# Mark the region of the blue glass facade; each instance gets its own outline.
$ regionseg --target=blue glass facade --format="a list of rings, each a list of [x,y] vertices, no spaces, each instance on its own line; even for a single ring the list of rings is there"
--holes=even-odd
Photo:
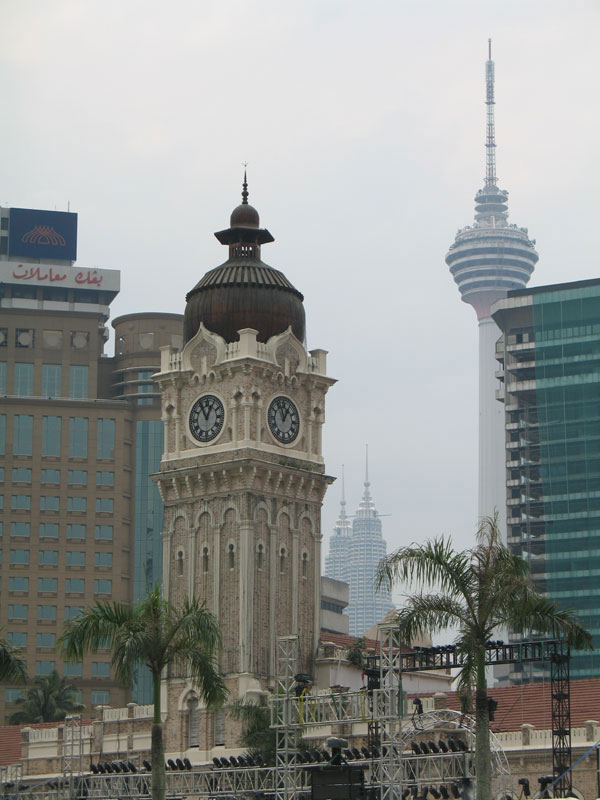
[[[136,424],[135,511],[134,542],[134,573],[133,596],[134,602],[144,598],[155,583],[162,579],[162,541],[161,536],[163,516],[163,507],[156,484],[149,476],[159,470],[163,447],[163,423],[159,420],[139,420]],[[133,689],[133,701],[141,704],[152,703],[152,683],[149,671],[143,668],[136,676]]]

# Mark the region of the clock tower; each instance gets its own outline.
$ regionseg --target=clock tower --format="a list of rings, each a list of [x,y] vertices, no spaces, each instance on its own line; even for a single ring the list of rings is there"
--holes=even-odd
[[[164,504],[163,594],[176,605],[189,595],[201,598],[219,619],[223,641],[221,667],[233,700],[240,697],[257,702],[275,682],[277,636],[299,634],[300,671],[311,673],[319,635],[320,587],[321,506],[327,486],[334,480],[325,474],[320,437],[325,416],[325,394],[334,381],[326,375],[326,351],[305,349],[305,318],[302,295],[282,273],[261,261],[261,245],[274,241],[268,230],[260,228],[258,212],[248,203],[247,183],[244,175],[243,201],[231,214],[230,227],[214,235],[230,249],[228,261],[206,273],[186,297],[183,349],[162,348],[161,372],[154,377],[161,389],[164,430],[164,453],[157,481]],[[194,744],[206,753],[219,744],[237,748],[237,728],[220,712],[204,713],[189,677],[173,668],[165,682],[168,716],[166,733],[167,749],[184,751]]]

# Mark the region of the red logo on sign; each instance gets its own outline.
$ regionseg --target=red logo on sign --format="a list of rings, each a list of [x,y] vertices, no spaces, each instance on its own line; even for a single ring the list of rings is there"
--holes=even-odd
[[[21,242],[41,245],[64,246],[66,245],[66,241],[63,236],[56,232],[52,226],[36,225],[35,227],[23,235],[21,239]]]

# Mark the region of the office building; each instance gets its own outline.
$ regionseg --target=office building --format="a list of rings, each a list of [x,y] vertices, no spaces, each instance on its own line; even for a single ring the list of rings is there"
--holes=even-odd
[[[56,671],[72,680],[87,708],[102,704],[120,705],[130,700],[130,691],[114,682],[108,648],[85,658],[83,663],[64,663],[56,647],[64,622],[101,599],[128,602],[143,591],[142,587],[160,577],[160,501],[147,472],[156,468],[162,448],[160,403],[150,376],[159,368],[159,346],[181,342],[181,315],[133,314],[115,321],[116,357],[104,356],[110,305],[119,290],[119,270],[90,269],[73,265],[76,258],[77,214],[2,208],[0,212],[0,479],[0,628],[10,643],[22,648],[30,678]],[[0,720],[15,710],[14,701],[23,689],[7,685],[0,694]]]
[[[571,661],[571,678],[597,677],[600,673],[600,279],[510,291],[507,298],[494,304],[493,315],[503,334],[497,348],[502,371],[505,427],[508,545],[529,562],[536,588],[561,607],[574,610],[593,636],[595,652],[574,652]],[[511,677],[517,681],[527,676],[515,671]]]
[[[351,518],[347,517],[344,484],[342,484],[342,494],[340,514],[329,542],[329,552],[325,562],[325,575],[329,578],[347,583],[349,587],[349,602],[343,613],[349,618],[349,633],[353,636],[361,636],[365,631],[383,620],[386,614],[394,607],[391,598],[391,589],[383,587],[377,591],[375,586],[377,566],[387,553],[387,546],[382,534],[382,523],[370,493],[370,483],[368,475],[368,454],[367,452],[364,492],[356,514]]]
[[[445,260],[465,302],[473,306],[478,318],[479,334],[479,422],[478,513],[480,517],[492,515],[495,508],[499,514],[499,525],[505,537],[504,474],[504,423],[502,410],[496,401],[495,393],[497,388],[495,346],[500,333],[491,315],[491,306],[509,291],[526,286],[538,260],[538,255],[526,229],[508,223],[508,191],[498,188],[496,172],[496,153],[494,107],[494,63],[491,58],[491,41],[486,71],[486,171],[484,187],[477,192],[475,199],[475,223],[459,230]]]

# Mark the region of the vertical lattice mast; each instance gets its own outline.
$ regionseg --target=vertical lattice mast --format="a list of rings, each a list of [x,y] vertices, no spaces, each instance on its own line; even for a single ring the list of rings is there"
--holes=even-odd
[[[488,60],[486,63],[486,95],[487,117],[486,152],[486,171],[485,184],[489,186],[497,184],[495,150],[496,146],[495,139],[495,121],[494,108],[495,104],[494,95],[494,63],[491,56],[491,39],[488,39]]]

